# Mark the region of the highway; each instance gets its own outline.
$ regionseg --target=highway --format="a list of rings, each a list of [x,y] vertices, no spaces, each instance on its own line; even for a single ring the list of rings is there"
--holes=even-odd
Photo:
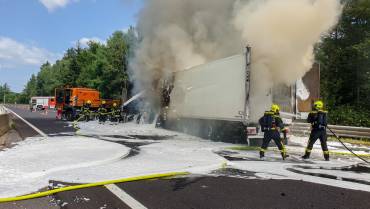
[[[370,193],[361,191],[351,190],[294,180],[271,180],[251,179],[248,173],[242,173],[237,170],[227,170],[207,176],[192,175],[185,177],[167,179],[149,180],[116,184],[70,191],[58,193],[52,196],[37,199],[6,203],[0,203],[0,209],[102,209],[121,209],[136,208],[163,209],[256,209],[262,208],[267,209],[271,208],[280,209],[332,208],[339,209],[366,209],[370,208]],[[68,122],[55,120],[55,112],[44,113],[32,112],[24,108],[9,106],[10,109],[50,137],[61,135],[74,135],[74,130]],[[13,115],[15,127],[23,138],[41,135],[22,120]],[[50,181],[51,186],[61,183],[67,185],[72,185],[67,182],[56,182]]]

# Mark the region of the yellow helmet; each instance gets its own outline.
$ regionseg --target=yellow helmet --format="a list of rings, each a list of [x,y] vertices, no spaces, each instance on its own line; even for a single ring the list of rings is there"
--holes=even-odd
[[[117,103],[113,103],[113,107],[116,107],[117,105]]]
[[[314,108],[318,110],[322,110],[324,106],[324,103],[321,101],[319,100],[314,103]]]
[[[93,103],[89,100],[86,100],[88,101],[85,103],[90,104]]]
[[[104,100],[103,99],[102,104],[106,104],[106,101]]]
[[[273,104],[271,107],[271,111],[275,113],[278,113],[280,111],[280,107],[276,104]]]

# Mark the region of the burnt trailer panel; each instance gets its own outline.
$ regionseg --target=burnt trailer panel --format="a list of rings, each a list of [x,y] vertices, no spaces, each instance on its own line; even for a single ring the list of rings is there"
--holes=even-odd
[[[170,96],[164,99],[165,107],[162,113],[163,118],[160,123],[165,128],[182,132],[217,141],[221,141],[235,143],[246,143],[255,138],[260,139],[262,136],[258,126],[258,121],[259,115],[264,108],[269,107],[274,101],[282,106],[283,110],[289,113],[294,113],[295,109],[295,96],[294,87],[288,86],[280,86],[273,89],[269,93],[258,95],[258,101],[261,99],[263,104],[252,106],[254,98],[250,95],[250,91],[254,89],[251,85],[251,78],[253,78],[253,71],[251,71],[251,48],[247,46],[245,53],[218,60],[181,71],[175,73],[172,84],[170,88],[165,88],[165,92]]]

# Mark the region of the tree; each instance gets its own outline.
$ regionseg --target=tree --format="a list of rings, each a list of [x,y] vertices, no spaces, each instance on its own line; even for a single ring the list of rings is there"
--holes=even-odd
[[[53,65],[47,62],[40,67],[40,71],[37,75],[33,75],[27,84],[23,92],[27,98],[37,95],[49,96],[54,94],[54,89],[61,86],[82,87],[87,87],[97,89],[100,91],[103,98],[120,98],[122,90],[127,84],[128,80],[127,69],[128,71],[129,48],[133,52],[136,42],[135,29],[132,27],[126,34],[121,31],[114,32],[107,40],[107,44],[103,44],[92,41],[89,42],[87,48],[81,48],[79,44],[75,47],[67,49],[62,59],[59,60]]]
[[[341,19],[338,25],[329,36],[324,39],[323,43],[319,46],[319,50],[317,56],[322,65],[322,92],[324,96],[329,102],[330,106],[342,105],[347,104],[359,106],[363,106],[370,103],[370,94],[369,89],[370,77],[369,79],[370,69],[369,65],[370,59],[369,53],[370,45],[370,1],[366,0],[349,0],[346,5]]]
[[[328,104],[328,108],[335,111],[338,115],[342,114],[345,109],[352,109],[352,116],[356,111],[359,115],[370,116],[367,109],[370,109],[370,18],[370,0],[346,0],[342,16],[339,21],[339,23],[333,30],[323,41],[318,47],[316,55],[321,64],[321,92],[324,99]],[[341,118],[337,123],[346,119]],[[363,121],[361,118],[357,120]]]

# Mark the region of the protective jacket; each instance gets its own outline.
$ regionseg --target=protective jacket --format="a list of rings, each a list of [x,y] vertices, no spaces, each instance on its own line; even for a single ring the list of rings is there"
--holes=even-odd
[[[325,160],[329,160],[329,153],[327,145],[327,135],[326,131],[327,123],[327,112],[322,110],[317,110],[309,113],[309,115],[307,119],[307,122],[311,123],[312,128],[306,151],[304,156],[301,156],[305,159],[309,159],[313,146],[318,139],[320,140]]]
[[[260,157],[263,158],[264,154],[268,147],[271,140],[275,140],[274,141],[278,148],[281,152],[282,158],[284,159],[287,157],[286,150],[283,144],[282,143],[279,130],[286,132],[283,122],[278,113],[276,113],[272,111],[266,111],[263,116],[259,119],[259,122],[264,133],[264,136],[261,148],[260,149]]]
[[[282,120],[279,115],[278,115],[271,111],[267,111],[263,114],[265,115],[259,119],[259,123],[263,132],[270,131],[272,131],[284,130],[284,125]]]
[[[323,130],[321,129],[326,129],[327,123],[327,112],[325,111],[320,110],[318,111],[313,111],[309,113],[307,120],[307,122],[311,124],[312,128],[317,130],[318,129]]]

